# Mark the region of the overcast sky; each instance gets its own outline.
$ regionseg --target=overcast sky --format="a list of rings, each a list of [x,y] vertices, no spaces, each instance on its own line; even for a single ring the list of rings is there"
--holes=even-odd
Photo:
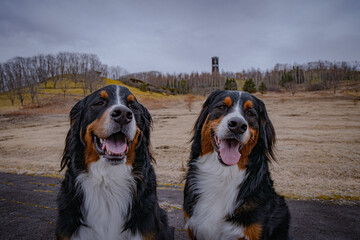
[[[0,0],[0,63],[16,56],[25,57],[62,51],[96,53],[104,64],[121,66],[130,72],[157,70],[164,73],[202,71],[211,72],[211,56],[219,56],[220,70],[236,72],[253,67],[265,70],[272,67],[277,63],[304,63],[317,60],[344,61],[360,60],[360,1],[322,0],[299,1],[283,0],[191,0],[146,0],[142,1],[132,0],[127,1],[53,0]]]

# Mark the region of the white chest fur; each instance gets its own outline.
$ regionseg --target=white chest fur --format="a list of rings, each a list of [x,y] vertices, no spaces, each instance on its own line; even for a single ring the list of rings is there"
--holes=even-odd
[[[186,222],[186,227],[190,227],[197,239],[236,239],[244,237],[243,229],[230,223],[225,221],[225,217],[234,211],[235,201],[239,190],[239,186],[245,177],[246,171],[244,170],[240,170],[237,165],[229,166],[224,166],[218,161],[216,153],[211,153],[199,158],[196,162],[199,171],[195,177],[195,186],[192,190],[195,194],[199,194],[199,198],[195,206],[192,217]]]
[[[123,226],[128,219],[132,201],[132,194],[135,184],[132,172],[132,167],[124,164],[116,165],[110,165],[105,159],[101,159],[91,164],[88,173],[82,173],[77,178],[77,184],[79,184],[84,194],[84,200],[82,210],[86,226],[81,226],[76,234],[71,239],[140,239],[139,234],[133,235],[128,231],[122,232]]]

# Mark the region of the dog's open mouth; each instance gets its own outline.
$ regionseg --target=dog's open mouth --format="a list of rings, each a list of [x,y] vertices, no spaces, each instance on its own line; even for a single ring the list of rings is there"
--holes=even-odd
[[[230,165],[229,166],[237,164],[239,162],[241,155],[240,151],[243,147],[243,143],[242,143],[238,140],[235,138],[225,138],[221,139],[217,137],[215,133],[213,133],[213,141],[214,145],[219,157],[219,160],[226,165]]]
[[[117,161],[121,161],[125,158],[128,151],[129,146],[129,142],[125,135],[123,133],[119,132],[114,134],[113,134],[109,137],[104,139],[100,138],[94,134],[93,133],[94,143],[95,147],[99,154],[102,155],[109,160]]]

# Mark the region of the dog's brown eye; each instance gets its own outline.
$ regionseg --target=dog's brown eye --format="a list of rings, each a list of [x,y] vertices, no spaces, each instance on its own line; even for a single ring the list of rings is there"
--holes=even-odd
[[[137,109],[137,107],[133,104],[129,104],[128,108],[129,107],[131,109]]]
[[[247,116],[252,117],[254,117],[256,115],[254,111],[250,110],[249,110],[246,112]]]
[[[96,102],[92,105],[97,106],[101,106],[105,104],[105,101],[104,100],[100,100]]]
[[[220,105],[216,107],[220,110],[224,110],[228,107],[227,106],[223,104],[224,105]]]

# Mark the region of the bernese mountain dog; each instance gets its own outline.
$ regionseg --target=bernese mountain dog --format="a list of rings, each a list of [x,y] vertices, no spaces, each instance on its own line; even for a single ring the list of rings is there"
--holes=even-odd
[[[152,119],[147,109],[137,101],[135,97],[127,88],[116,85],[109,85],[89,95],[75,105],[70,112],[70,129],[67,135],[61,165],[61,169],[68,167],[58,195],[58,216],[56,226],[56,239],[147,239],[174,239],[174,228],[169,226],[165,211],[159,207],[156,189],[156,177],[151,163],[153,159],[149,147],[150,130]]]
[[[194,125],[194,131],[184,193],[184,213],[187,231],[190,238],[199,240],[206,239],[247,239],[251,240],[266,239],[288,239],[288,233],[290,218],[290,214],[285,200],[275,192],[269,171],[268,161],[275,160],[273,148],[275,141],[275,133],[274,128],[267,114],[264,103],[254,96],[246,92],[216,90],[209,95]]]

